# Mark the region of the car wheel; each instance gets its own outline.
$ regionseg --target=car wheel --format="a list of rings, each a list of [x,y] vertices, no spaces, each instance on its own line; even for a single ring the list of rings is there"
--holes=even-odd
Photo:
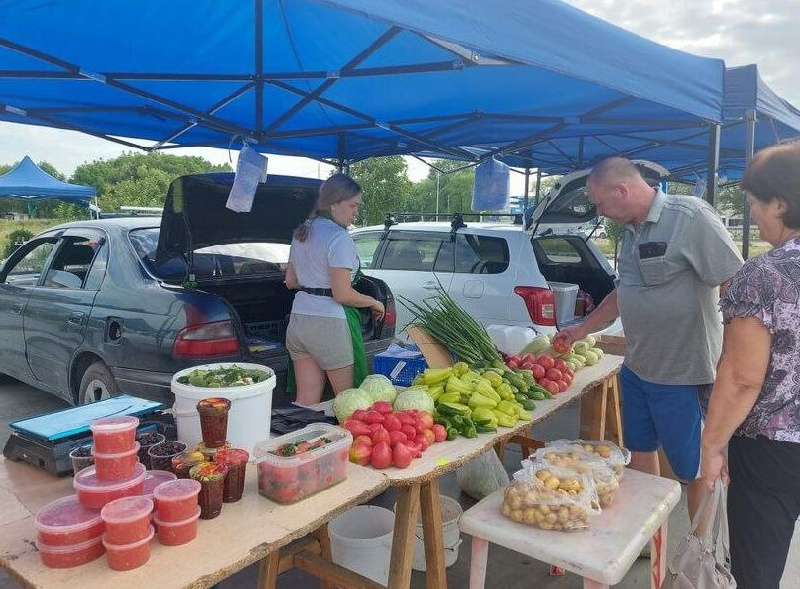
[[[78,404],[86,404],[110,398],[119,392],[117,384],[113,376],[107,366],[102,361],[98,361],[91,364],[84,373],[81,380],[78,397]]]

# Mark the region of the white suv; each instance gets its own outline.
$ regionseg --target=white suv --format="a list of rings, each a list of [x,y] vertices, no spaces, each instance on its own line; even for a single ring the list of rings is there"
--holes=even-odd
[[[483,325],[497,324],[531,326],[539,333],[555,331],[558,309],[547,308],[552,302],[548,282],[576,284],[598,304],[615,288],[617,275],[595,243],[572,229],[595,218],[597,213],[586,197],[585,184],[589,169],[566,175],[537,206],[525,215],[525,225],[462,222],[404,222],[354,229],[351,233],[356,244],[364,273],[386,281],[398,299],[397,312],[398,333],[412,318],[401,302],[403,297],[418,303],[433,294],[438,281],[461,306]],[[667,172],[659,166],[642,164],[641,168],[646,179],[658,182]],[[618,319],[605,329],[603,333],[618,333],[623,330]]]

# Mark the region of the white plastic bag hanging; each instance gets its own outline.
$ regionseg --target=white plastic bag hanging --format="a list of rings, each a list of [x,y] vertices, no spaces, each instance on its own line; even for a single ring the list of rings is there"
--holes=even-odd
[[[250,212],[258,185],[266,180],[268,158],[253,150],[246,142],[240,151],[234,182],[226,204],[227,208],[236,212]]]

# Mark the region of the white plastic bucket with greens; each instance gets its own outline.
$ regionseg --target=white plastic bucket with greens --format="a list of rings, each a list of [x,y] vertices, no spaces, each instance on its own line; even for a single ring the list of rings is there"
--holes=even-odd
[[[202,441],[200,421],[196,406],[200,400],[212,397],[223,397],[232,401],[228,416],[228,440],[233,447],[245,449],[250,453],[257,442],[270,437],[270,429],[272,396],[276,383],[275,373],[265,365],[236,362],[234,363],[219,363],[196,366],[180,371],[173,376],[170,389],[176,398],[173,407],[177,424],[178,438],[191,448]],[[189,375],[193,370],[213,370],[235,366],[245,369],[267,372],[270,376],[264,381],[250,385],[214,388],[194,386],[178,382],[178,378]]]

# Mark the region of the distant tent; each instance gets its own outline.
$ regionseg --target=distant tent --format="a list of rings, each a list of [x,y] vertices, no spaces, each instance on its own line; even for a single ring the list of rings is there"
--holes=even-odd
[[[19,198],[27,200],[32,200],[53,198],[58,199],[85,207],[89,206],[91,200],[95,198],[96,192],[93,187],[72,184],[58,180],[39,167],[26,155],[13,169],[0,177],[0,197]]]

